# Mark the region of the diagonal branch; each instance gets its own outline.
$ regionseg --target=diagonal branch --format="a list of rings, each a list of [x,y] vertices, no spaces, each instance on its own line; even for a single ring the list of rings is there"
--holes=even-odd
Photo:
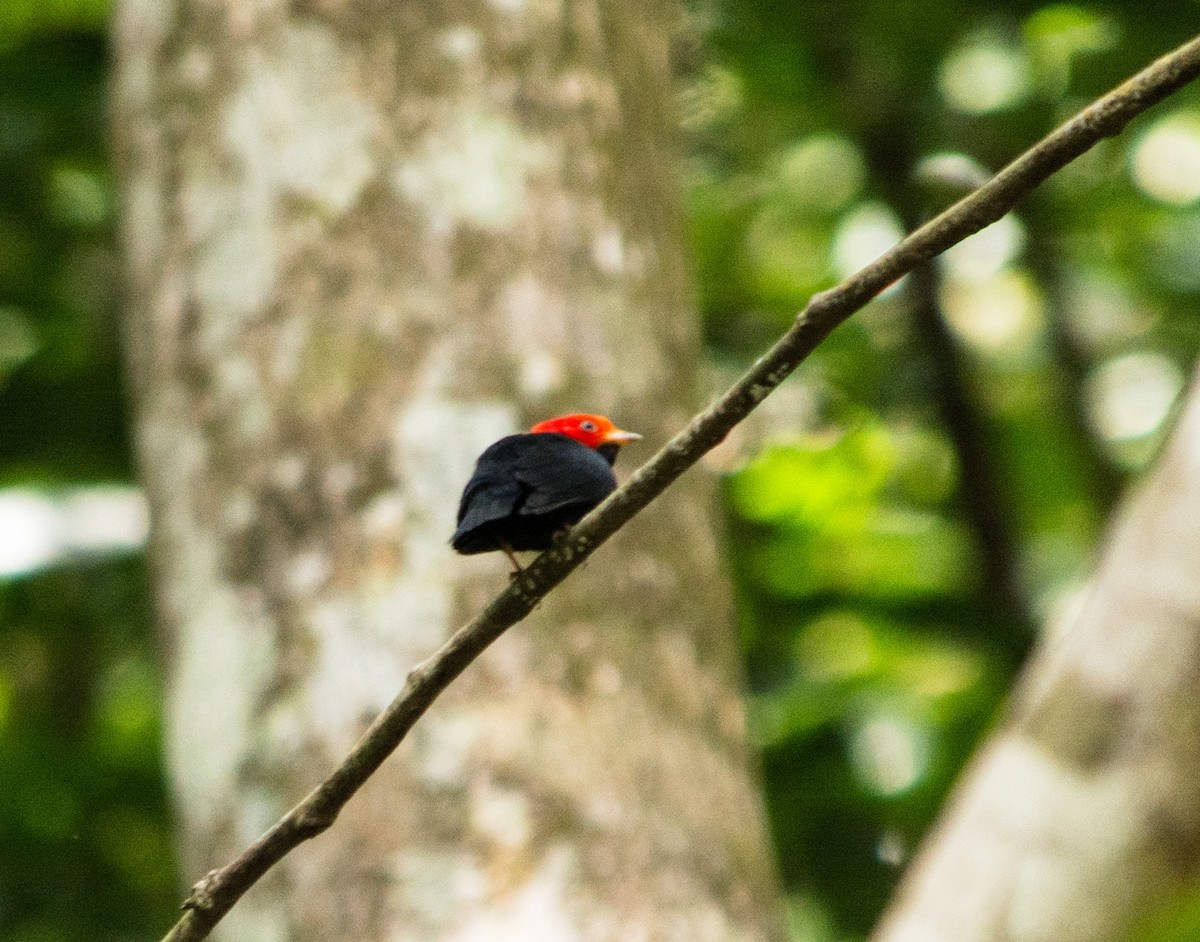
[[[374,722],[338,768],[238,858],[198,883],[184,906],[185,913],[163,942],[195,942],[204,938],[239,898],[290,850],[331,826],[341,809],[398,745],[427,708],[474,659],[505,631],[526,616],[538,602],[607,539],[714,446],[796,368],[832,330],[900,277],[1008,213],[1020,198],[1103,138],[1119,134],[1130,120],[1200,75],[1200,36],[1161,59],[1097,101],[1015,160],[979,189],[927,223],[867,267],[834,288],[813,297],[790,329],[726,393],[696,417],[620,488],[575,527],[563,545],[543,554],[513,583],[424,662],[412,669],[402,690]]]

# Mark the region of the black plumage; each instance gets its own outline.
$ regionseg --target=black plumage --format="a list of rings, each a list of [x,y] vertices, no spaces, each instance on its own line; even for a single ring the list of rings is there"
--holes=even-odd
[[[458,513],[458,527],[450,542],[458,553],[472,554],[501,550],[545,550],[551,547],[555,533],[575,523],[613,491],[617,483],[612,467],[618,448],[615,444],[592,449],[562,433],[520,433],[500,439],[483,452],[462,495]]]

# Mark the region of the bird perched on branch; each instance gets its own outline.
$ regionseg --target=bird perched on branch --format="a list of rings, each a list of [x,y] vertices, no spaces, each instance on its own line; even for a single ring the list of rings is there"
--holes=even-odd
[[[510,435],[492,444],[481,454],[460,501],[457,529],[450,542],[455,550],[465,555],[499,550],[505,552],[518,574],[523,571],[513,551],[550,549],[556,534],[577,522],[617,487],[612,465],[621,446],[640,439],[640,435],[617,428],[607,417],[588,414],[575,414],[549,419],[532,427],[529,433]]]

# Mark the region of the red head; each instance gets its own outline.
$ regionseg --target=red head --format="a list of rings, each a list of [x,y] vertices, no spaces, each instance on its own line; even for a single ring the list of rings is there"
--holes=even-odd
[[[613,422],[604,416],[589,414],[573,414],[550,419],[537,424],[529,430],[533,433],[557,433],[565,435],[590,448],[599,449],[611,445],[613,452],[617,447],[642,438],[639,434],[621,430],[615,426]]]

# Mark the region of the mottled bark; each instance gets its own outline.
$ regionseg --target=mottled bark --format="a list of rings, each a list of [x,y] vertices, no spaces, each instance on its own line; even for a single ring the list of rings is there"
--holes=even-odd
[[[189,875],[226,862],[317,782],[403,684],[406,672],[507,580],[503,557],[456,558],[447,547],[459,489],[485,444],[546,414],[581,408],[606,412],[656,443],[689,419],[697,338],[684,267],[668,114],[666,8],[633,2],[553,4],[523,0],[430,4],[125,0],[118,14],[117,132],[130,276],[128,344],[142,471],[154,512],[153,553],[171,678],[167,737]],[[779,934],[770,853],[747,760],[728,600],[714,539],[711,483],[693,474],[487,654],[439,702],[327,834],[287,859],[221,923],[221,939],[768,939]]]
[[[876,938],[880,942],[1112,942],[1128,938],[1132,925],[1200,878],[1200,499],[1200,373],[1185,412],[1155,471],[1120,515],[1084,603],[1069,630],[1045,643],[1023,678],[1009,718],[972,765],[946,817],[914,864]]]

